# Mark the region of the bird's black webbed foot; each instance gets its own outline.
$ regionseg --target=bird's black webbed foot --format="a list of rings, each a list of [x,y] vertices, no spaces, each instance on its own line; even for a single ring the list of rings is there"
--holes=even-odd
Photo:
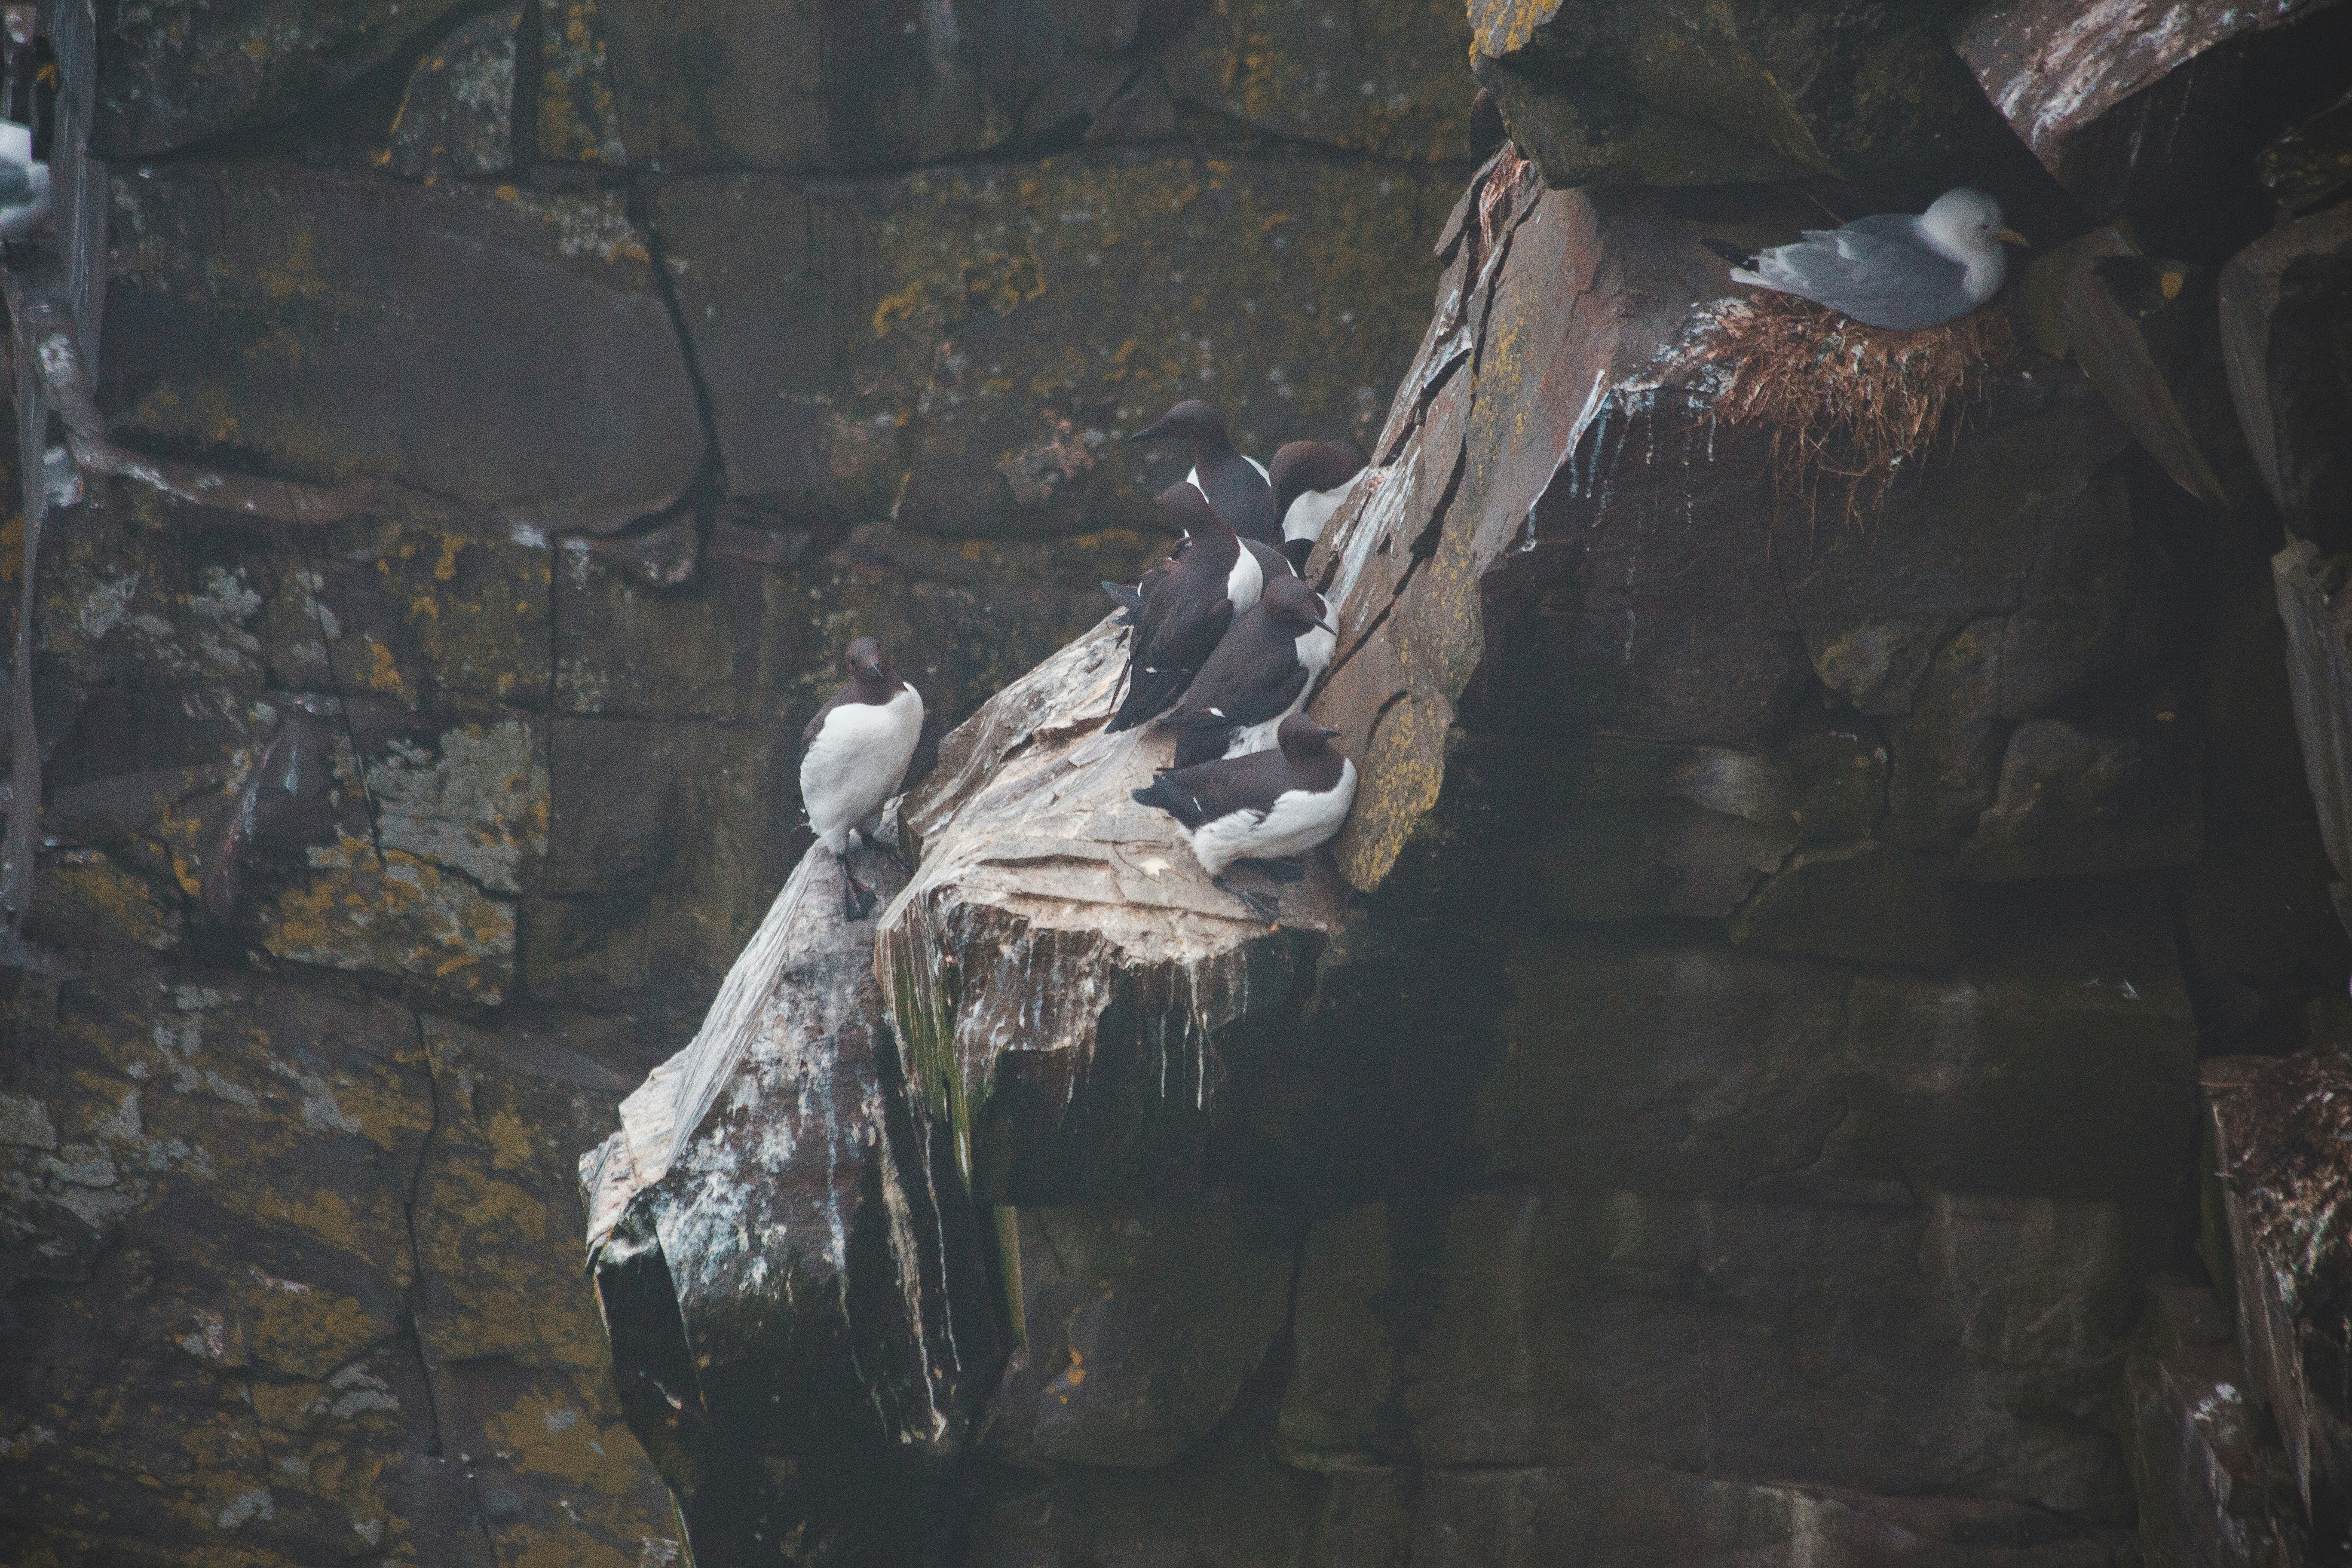
[[[1268,881],[1283,885],[1296,884],[1306,877],[1305,864],[1296,859],[1276,859],[1250,858],[1234,862],[1234,866],[1247,866]]]
[[[864,835],[864,840],[867,847],[888,860],[901,871],[910,877],[914,874],[914,867],[898,843],[884,841],[871,835]]]
[[[838,857],[842,881],[843,918],[845,923],[855,923],[866,918],[871,912],[874,902],[873,893],[856,880],[850,870],[846,856]]]
[[[1244,889],[1234,886],[1222,875],[1212,879],[1213,885],[1238,900],[1255,919],[1271,924],[1276,921],[1277,909],[1267,901]]]

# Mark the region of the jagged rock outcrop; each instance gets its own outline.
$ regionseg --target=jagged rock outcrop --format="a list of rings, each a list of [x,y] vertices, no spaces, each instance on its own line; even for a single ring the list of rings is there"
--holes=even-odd
[[[669,1482],[698,1559],[939,1562],[953,1524],[956,1474],[978,1404],[1001,1365],[1000,1332],[979,1231],[943,1125],[911,1090],[905,1050],[885,1025],[866,926],[841,921],[830,857],[807,856],[735,964],[696,1038],[623,1102],[620,1131],[581,1162],[592,1265],[623,1405]],[[894,894],[904,879],[884,868],[876,891]]]

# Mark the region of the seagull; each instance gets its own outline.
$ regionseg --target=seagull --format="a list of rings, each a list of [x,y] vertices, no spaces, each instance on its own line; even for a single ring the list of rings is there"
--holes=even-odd
[[[1864,217],[1835,230],[1806,230],[1802,241],[1759,251],[1721,240],[1702,240],[1708,249],[1734,263],[1733,281],[1793,294],[1831,308],[1867,325],[1905,331],[1936,327],[1965,315],[1989,301],[2001,288],[2008,266],[2002,246],[2031,243],[2003,223],[1999,203],[1983,192],[1963,187],[1946,192],[1921,215],[1884,215]]]
[[[1329,665],[1339,641],[1323,598],[1295,575],[1269,575],[1257,604],[1236,618],[1176,707],[1159,720],[1160,727],[1179,732],[1174,764],[1179,770],[1220,758],[1242,756],[1274,747],[1280,723],[1305,705],[1313,683]]]
[[[1288,443],[1276,451],[1269,478],[1278,510],[1283,518],[1283,552],[1303,574],[1308,553],[1330,518],[1348,497],[1370,462],[1367,455],[1354,440],[1342,437],[1329,440],[1309,440]]]
[[[1187,479],[1237,534],[1276,547],[1282,542],[1282,526],[1265,470],[1234,448],[1220,412],[1210,403],[1196,399],[1178,403],[1155,424],[1127,437],[1130,443],[1178,437],[1191,445],[1195,464]]]
[[[1141,602],[1130,647],[1125,697],[1107,729],[1115,731],[1139,726],[1177,701],[1237,616],[1257,602],[1267,574],[1261,557],[1244,543],[1192,486],[1179,483],[1165,489],[1157,500],[1164,513],[1192,534],[1192,543],[1163,572]]]
[[[818,842],[834,854],[841,868],[844,921],[862,921],[871,910],[874,895],[853,878],[846,855],[853,836],[873,848],[884,805],[898,789],[915,752],[924,721],[924,704],[914,688],[898,676],[889,656],[876,639],[863,636],[848,645],[844,659],[852,678],[820,709],[803,731],[800,767],[802,794]],[[895,848],[885,851],[904,864]]]
[[[1214,886],[1237,897],[1257,919],[1271,920],[1275,911],[1262,900],[1227,883],[1223,873],[1240,859],[1262,862],[1302,855],[1339,834],[1358,787],[1353,763],[1328,743],[1340,733],[1299,712],[1281,721],[1277,749],[1161,773],[1150,786],[1130,793],[1134,801],[1169,813]],[[1295,881],[1304,874],[1303,868],[1260,866],[1275,881]]]
[[[0,121],[0,241],[22,238],[47,223],[51,211],[48,165],[34,160],[31,128],[14,121]]]

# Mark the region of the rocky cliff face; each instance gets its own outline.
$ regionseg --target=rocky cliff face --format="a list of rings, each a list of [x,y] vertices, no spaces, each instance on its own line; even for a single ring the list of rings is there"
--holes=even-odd
[[[1619,5],[523,4],[115,8],[75,115],[102,158],[103,325],[46,336],[39,257],[11,265],[19,407],[58,410],[7,556],[27,608],[13,763],[31,874],[0,1057],[0,1523],[26,1563],[1273,1564],[2284,1563],[2324,1556],[2346,1474],[2332,1273],[2293,1266],[2333,1220],[2259,1195],[2324,1140],[2329,1072],[2252,1066],[2344,1030],[2341,586],[2344,6],[2198,7],[2137,29],[2065,0],[1859,12]],[[1098,732],[1120,651],[1094,588],[1159,548],[1145,499],[1181,468],[1116,437],[1185,395],[1221,401],[1250,450],[1346,429],[1375,463],[1309,563],[1344,635],[1316,708],[1364,772],[1350,826],[1266,926],[1220,893],[1129,795],[1168,742]],[[1873,510],[1794,500],[1702,352],[1732,294],[1702,237],[1766,243],[1835,212],[1907,207],[1967,178],[2043,244],[2005,300],[2025,348]],[[884,637],[938,716],[900,819],[919,864],[871,926],[842,927],[796,828],[792,745],[855,632]]]
[[[2309,387],[2308,372],[2226,372],[2216,263],[2256,237],[2220,200],[2258,175],[2129,152],[2128,189],[2216,194],[2195,257],[2151,256],[2074,177],[2066,139],[2237,36],[2222,24],[2163,59],[2078,38],[2071,68],[2117,86],[2040,141],[2011,130],[2008,72],[2060,16],[1986,12],[1958,32],[1875,24],[1797,37],[1771,13],[1718,17],[1739,48],[1636,8],[1478,18],[1479,67],[1523,148],[1482,168],[1440,231],[1431,322],[1372,447],[1374,468],[1309,563],[1340,617],[1341,650],[1314,706],[1365,773],[1350,825],[1273,929],[1249,920],[1124,799],[1166,742],[1100,734],[1118,647],[1099,627],[990,701],[904,807],[922,865],[879,920],[861,1030],[877,1152],[921,1123],[983,1214],[988,1293],[941,1269],[924,1312],[955,1317],[961,1532],[935,1523],[929,1550],[964,1563],[2255,1563],[2325,1554],[2326,1380],[2261,1373],[2231,1337],[2269,1334],[2198,1210],[2200,1057],[2327,1037],[2348,958],[2298,753],[2266,563],[2293,496],[2240,433],[2251,384]],[[1930,179],[1989,148],[2017,195],[2075,235],[2018,289],[2022,352],[1875,509],[1811,508],[1780,489],[1769,432],[1727,417],[1725,367],[1704,353],[1729,300],[1706,236],[1758,242],[1812,222],[1821,189],[1722,183],[1839,167],[1860,191]],[[718,1013],[584,1169],[615,1220],[590,1238],[623,1377],[689,1376],[662,1423],[769,1453],[817,1441],[679,1354],[742,1355],[751,1340],[667,1329],[747,1247],[767,1281],[730,1287],[731,1308],[772,1316],[811,1277],[840,1309],[918,1280],[904,1248],[828,1268],[814,1227],[721,1235],[638,1124],[729,1170],[808,1100],[760,1062],[825,1052],[789,998],[838,937],[748,953],[730,984],[776,999],[749,1056],[729,1058]],[[940,1517],[938,1449],[920,1467],[869,1468],[859,1498],[805,1499],[783,1466],[748,1500],[675,1464],[690,1532],[737,1561],[867,1560],[884,1520]],[[1884,75],[1974,98],[1968,132],[1828,87]],[[916,1360],[922,1334],[894,1307],[861,1367]],[[828,1436],[888,1434],[887,1377],[874,1373],[874,1416],[841,1403]],[[1784,132],[1768,166],[1723,163],[1709,135],[1766,147],[1759,115]],[[810,1152],[770,1179],[803,1193],[835,1166]],[[2317,219],[2285,226],[2223,270],[2242,273]],[[786,1354],[816,1366],[838,1353],[795,1333]],[[706,1112],[674,1086],[719,1074]]]
[[[19,369],[59,407],[37,554],[19,515],[4,540],[9,602],[29,585],[38,850],[0,1052],[0,1556],[15,1562],[658,1563],[684,1560],[677,1479],[644,1379],[613,1380],[596,1300],[580,1269],[576,1157],[609,1131],[618,1100],[692,1034],[801,855],[793,745],[858,631],[887,640],[944,731],[1097,617],[1099,577],[1129,575],[1162,542],[1145,500],[1181,468],[1117,439],[1189,392],[1217,395],[1259,451],[1296,435],[1372,427],[1412,347],[1433,268],[1425,247],[1469,167],[1463,16],[1450,5],[1297,16],[1289,7],[526,5],[110,7],[86,94],[64,108],[97,153],[101,324],[43,359],[40,253],[12,258]],[[919,1194],[928,1171],[914,1152],[888,1191]],[[943,1243],[898,1215],[909,1257]]]

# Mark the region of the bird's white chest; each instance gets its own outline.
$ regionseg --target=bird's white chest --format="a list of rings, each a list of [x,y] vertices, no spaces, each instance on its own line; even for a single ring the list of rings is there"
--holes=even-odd
[[[1302,539],[1318,540],[1332,516],[1345,501],[1360,478],[1360,473],[1356,478],[1328,490],[1302,492],[1293,500],[1284,520],[1284,536],[1286,540]]]
[[[1236,561],[1229,572],[1225,595],[1236,616],[1256,604],[1263,591],[1265,572],[1245,542],[1238,550]]]
[[[1211,820],[1187,835],[1197,858],[1213,876],[1222,875],[1234,860],[1242,858],[1279,858],[1303,853],[1335,837],[1348,815],[1358,784],[1352,762],[1343,760],[1341,776],[1333,789],[1319,794],[1304,790],[1285,791],[1263,814],[1246,809]]]
[[[821,838],[841,835],[878,810],[899,787],[919,739],[925,712],[919,696],[908,685],[884,705],[847,702],[831,710],[808,748],[801,764],[801,785],[811,825]]]

